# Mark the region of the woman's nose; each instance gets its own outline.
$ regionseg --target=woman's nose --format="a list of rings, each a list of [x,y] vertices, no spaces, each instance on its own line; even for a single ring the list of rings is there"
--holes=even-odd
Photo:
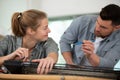
[[[48,33],[52,32],[51,31],[48,27]]]

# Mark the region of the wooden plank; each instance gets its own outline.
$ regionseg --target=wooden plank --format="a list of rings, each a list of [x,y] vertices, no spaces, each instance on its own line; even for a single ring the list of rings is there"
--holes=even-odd
[[[101,78],[93,77],[79,76],[72,76],[58,75],[41,75],[35,74],[37,75],[33,74],[34,75],[30,74],[28,75],[26,74],[0,74],[0,80],[114,80],[112,79]]]

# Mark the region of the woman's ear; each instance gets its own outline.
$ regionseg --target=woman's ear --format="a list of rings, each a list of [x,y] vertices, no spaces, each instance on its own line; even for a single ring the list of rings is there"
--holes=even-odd
[[[26,31],[27,34],[34,34],[35,32],[33,29],[28,27]]]

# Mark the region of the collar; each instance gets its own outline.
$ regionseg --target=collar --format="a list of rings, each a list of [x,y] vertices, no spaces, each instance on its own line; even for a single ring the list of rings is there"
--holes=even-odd
[[[17,39],[16,44],[16,48],[18,48],[22,46],[22,37],[16,37]]]
[[[114,39],[119,39],[120,35],[120,29],[117,30],[111,33],[112,34],[107,37],[106,38],[107,41],[110,41]]]

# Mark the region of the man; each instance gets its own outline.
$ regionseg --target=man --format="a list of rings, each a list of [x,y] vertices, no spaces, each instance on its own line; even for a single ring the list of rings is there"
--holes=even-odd
[[[74,20],[70,26],[64,33],[61,38],[60,42],[60,46],[62,54],[67,64],[73,64],[89,66],[109,67],[111,67],[113,68],[116,63],[117,63],[120,58],[120,7],[117,5],[113,4],[109,4],[103,8],[102,9],[99,15],[89,15],[81,16]]]

